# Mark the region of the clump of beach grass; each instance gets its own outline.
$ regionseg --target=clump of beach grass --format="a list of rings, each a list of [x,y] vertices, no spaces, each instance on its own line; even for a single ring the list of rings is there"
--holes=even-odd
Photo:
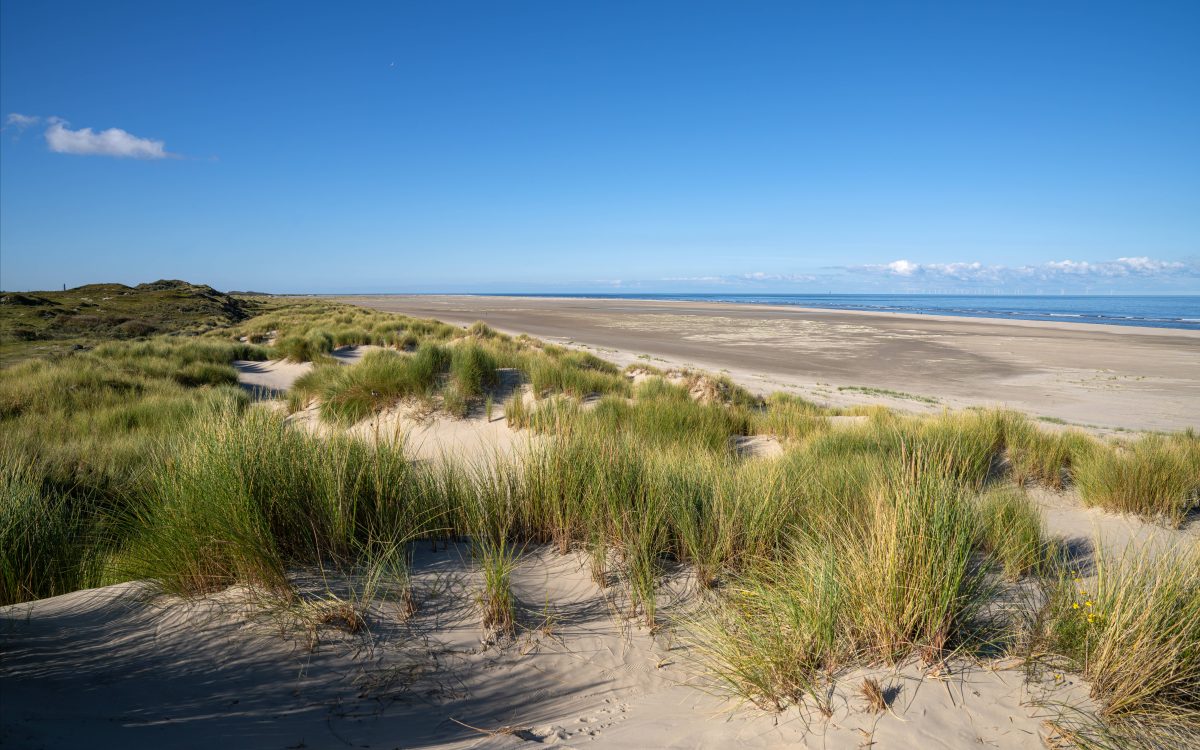
[[[514,636],[517,623],[517,604],[512,589],[512,575],[519,561],[522,549],[513,536],[514,504],[518,490],[517,475],[505,466],[481,469],[475,473],[462,501],[461,512],[462,521],[469,536],[472,556],[479,565],[483,576],[483,586],[478,596],[483,628],[486,636],[499,638]]]
[[[776,391],[766,399],[766,407],[755,422],[755,432],[795,441],[801,440],[828,428],[828,411],[813,403],[799,397]]]
[[[757,562],[732,582],[711,611],[700,614],[692,627],[693,645],[706,656],[711,673],[724,689],[761,707],[778,710],[809,697],[822,706],[821,688],[831,673],[849,665],[879,661],[895,663],[916,652],[934,660],[977,637],[980,614],[990,596],[981,571],[974,563],[977,536],[974,513],[962,488],[925,455],[911,455],[885,475],[877,475],[865,517],[851,511],[824,532],[796,535],[781,556]]]
[[[553,393],[562,393],[580,398],[593,394],[609,394],[628,395],[630,390],[629,382],[614,365],[593,355],[581,352],[572,352],[559,348],[544,347],[539,353],[528,356],[522,368],[527,373],[534,395],[540,397]]]
[[[1026,575],[1042,573],[1053,558],[1039,507],[1018,487],[999,487],[984,493],[977,504],[979,516],[980,547],[991,555],[1000,565],[1006,578],[1014,580]]]
[[[430,503],[430,485],[412,471],[404,456],[390,446],[340,438],[321,440],[284,428],[279,418],[261,410],[251,410],[242,418],[218,418],[195,424],[162,449],[163,469],[155,474],[142,501],[136,503],[119,519],[127,541],[111,562],[112,576],[154,580],[165,591],[189,597],[241,582],[277,592],[288,592],[288,567],[326,563],[343,567],[356,565],[383,540],[417,537],[427,519],[440,514]]]
[[[295,362],[317,361],[332,352],[334,345],[333,335],[325,331],[315,331],[306,335],[291,335],[278,340],[274,347],[279,357]]]
[[[504,414],[507,424],[514,429],[520,429],[528,425],[529,417],[529,411],[526,407],[524,397],[524,392],[520,389],[516,389],[504,405]]]
[[[472,341],[453,348],[450,365],[450,373],[465,396],[471,398],[482,396],[487,389],[494,387],[498,381],[497,369],[498,365],[495,356],[486,348]]]
[[[292,389],[298,398],[317,397],[322,417],[334,423],[351,424],[367,418],[407,398],[431,398],[440,379],[449,367],[451,358],[445,349],[434,344],[423,344],[412,356],[385,350],[369,352],[354,366],[333,365],[317,367],[297,380]]]
[[[95,524],[95,504],[91,497],[61,491],[43,484],[44,477],[7,438],[0,438],[0,606],[67,593],[96,584],[98,577],[102,539]]]
[[[632,435],[648,446],[690,445],[709,451],[729,451],[731,437],[749,433],[751,416],[745,409],[727,408],[700,403],[690,398],[686,388],[652,377],[638,386],[633,400],[613,395],[602,398],[589,410],[578,409],[576,401],[555,401],[534,411],[528,421],[535,430],[557,434],[566,430],[588,432],[615,438],[622,434]]]
[[[1131,442],[1118,445],[1094,445],[1088,450],[1082,450],[1075,460],[1073,475],[1084,504],[1116,512],[1133,513],[1177,527],[1200,505],[1200,437],[1190,431],[1169,436],[1147,435]]]
[[[703,659],[707,671],[719,689],[766,710],[779,711],[810,696],[820,703],[825,674],[840,664],[844,656],[838,643],[841,627],[842,595],[837,579],[837,561],[831,548],[809,540],[797,540],[789,555],[777,560],[763,560],[732,583],[710,608],[700,611],[688,624],[691,645]]]
[[[1200,569],[1200,547],[1193,545],[1165,550],[1132,547],[1119,555],[1102,551],[1097,557],[1094,578],[1064,572],[1052,588],[1045,621],[1048,650],[1066,656],[1090,683],[1092,696],[1100,705],[1099,715],[1123,736],[1139,737],[1143,747],[1187,746],[1200,740],[1200,583],[1195,572]]]
[[[866,677],[861,683],[858,690],[859,695],[863,701],[866,710],[873,713],[880,713],[888,709],[889,703],[884,689],[878,678]]]
[[[489,339],[494,338],[498,335],[496,331],[483,321],[476,321],[467,328],[467,333],[472,336],[485,339]]]
[[[664,508],[652,498],[647,498],[645,502],[626,510],[619,518],[618,534],[622,574],[627,583],[630,599],[630,617],[640,617],[649,628],[657,628],[657,583],[661,573],[662,556],[666,549],[665,527],[663,519]]]
[[[1040,426],[1020,414],[1004,413],[1004,431],[1005,453],[1012,480],[1019,485],[1035,482],[1055,490],[1062,490],[1070,480],[1071,469],[1075,458],[1091,449],[1094,440],[1084,433],[1074,430],[1051,430]]]

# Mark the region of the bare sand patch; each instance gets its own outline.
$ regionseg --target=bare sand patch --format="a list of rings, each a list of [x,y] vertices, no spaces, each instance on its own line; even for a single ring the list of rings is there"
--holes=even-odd
[[[1186,545],[1200,545],[1200,518],[1193,518],[1180,529],[1169,528],[1131,514],[1112,513],[1098,508],[1088,508],[1082,502],[1076,489],[1058,492],[1039,486],[1026,487],[1027,494],[1040,506],[1049,533],[1063,539],[1075,553],[1076,557],[1089,561],[1099,545],[1111,554],[1118,556],[1128,553],[1145,554],[1157,554]]]
[[[237,372],[239,383],[256,399],[268,399],[282,397],[292,386],[297,379],[311,370],[313,366],[311,362],[294,362],[287,360],[234,360],[233,366]],[[359,362],[368,352],[385,348],[373,345],[342,346],[329,354],[338,364],[349,365]]]
[[[736,436],[731,441],[732,447],[737,455],[744,458],[778,458],[784,454],[784,449],[780,441],[776,437],[768,435],[755,435],[751,436]]]
[[[532,443],[534,436],[530,431],[510,428],[499,406],[490,420],[485,414],[476,414],[460,419],[431,410],[427,405],[405,401],[344,429],[321,421],[318,405],[313,404],[285,418],[286,423],[313,434],[325,436],[340,433],[367,440],[388,442],[403,447],[408,458],[420,461],[463,461],[469,466],[481,466],[494,459],[505,459],[516,455]]]
[[[280,397],[286,393],[297,379],[311,370],[313,365],[309,362],[298,363],[285,360],[269,360],[263,361],[237,360],[232,364],[238,373],[239,383],[256,399],[268,399]]]
[[[501,644],[487,642],[473,597],[480,575],[464,546],[421,543],[414,546],[413,588],[418,609],[405,619],[393,603],[381,601],[365,613],[366,627],[356,635],[325,627],[316,642],[246,607],[245,590],[236,589],[194,603],[168,598],[149,600],[143,584],[123,584],[0,609],[0,630],[5,656],[0,673],[2,741],[13,746],[188,747],[218,745],[223,748],[370,747],[526,747],[534,743],[593,748],[861,747],[868,741],[883,747],[1020,748],[1036,745],[1047,712],[1033,705],[1039,697],[1077,701],[1087,690],[1078,683],[1026,684],[1023,673],[1009,665],[948,664],[934,669],[910,665],[891,670],[859,670],[843,676],[830,691],[831,716],[795,708],[778,715],[740,709],[705,691],[691,652],[668,628],[652,633],[625,619],[620,585],[599,589],[583,556],[540,547],[526,549],[512,583],[520,609],[518,635]],[[686,576],[666,581],[660,600],[661,612],[678,613],[702,603],[691,596]],[[857,690],[863,676],[876,676],[889,694],[890,709],[879,714],[864,707]],[[309,572],[308,589],[340,585]]]

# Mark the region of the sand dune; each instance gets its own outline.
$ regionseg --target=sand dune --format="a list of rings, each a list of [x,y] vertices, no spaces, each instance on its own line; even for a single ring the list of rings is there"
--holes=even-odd
[[[765,747],[856,748],[873,741],[876,747],[958,748],[972,746],[1022,748],[1037,744],[1048,711],[1033,705],[1044,689],[1055,699],[1082,700],[1083,686],[1071,683],[1028,686],[1012,664],[987,669],[954,664],[934,670],[916,665],[846,674],[831,694],[832,716],[790,710],[780,715],[738,709],[703,690],[686,645],[663,631],[653,635],[622,618],[621,586],[598,589],[583,558],[542,548],[528,549],[513,582],[522,610],[522,632],[502,646],[480,640],[482,631],[472,596],[481,584],[464,548],[417,545],[413,579],[418,612],[404,621],[396,604],[381,601],[366,615],[369,632],[355,635],[323,627],[315,647],[304,637],[246,609],[246,592],[238,587],[200,602],[148,598],[143,585],[123,584],[0,609],[5,655],[0,706],[3,745],[15,747],[121,747],[322,748],[326,747],[479,748],[485,747],[692,748]],[[892,698],[891,712],[866,712],[854,690],[866,673],[879,676]],[[664,586],[661,604],[667,615],[693,605],[686,578],[678,575]],[[331,583],[310,572],[296,575],[302,589],[315,596]]]

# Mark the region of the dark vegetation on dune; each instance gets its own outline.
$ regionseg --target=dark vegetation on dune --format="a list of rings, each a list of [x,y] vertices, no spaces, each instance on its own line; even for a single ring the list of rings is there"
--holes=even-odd
[[[221,309],[225,323],[186,317],[186,334],[109,341],[81,351],[21,361],[4,368],[0,382],[0,603],[18,602],[123,580],[148,579],[170,594],[197,596],[240,582],[294,601],[291,571],[317,566],[369,579],[406,580],[406,543],[416,539],[465,538],[486,576],[478,605],[489,628],[511,632],[520,614],[507,580],[524,544],[586,551],[597,583],[623,591],[624,612],[651,627],[665,626],[656,595],[663,577],[686,569],[704,606],[675,626],[704,660],[713,685],[767,710],[823,701],[826,681],[854,665],[1015,655],[1087,676],[1107,724],[1078,729],[1078,736],[1120,743],[1188,742],[1200,737],[1200,592],[1195,551],[1155,558],[1153,570],[1136,559],[1101,559],[1099,575],[1080,573],[1047,532],[1026,486],[1078,489],[1084,503],[1173,525],[1184,523],[1200,502],[1200,438],[1189,432],[1111,444],[1076,431],[1048,431],[1018,414],[988,409],[913,418],[875,407],[841,411],[782,394],[761,399],[724,378],[639,368],[638,381],[595,355],[496,332],[481,322],[466,328],[314,300],[272,298],[250,303],[178,282],[163,282],[127,296],[188,293],[196,310]],[[403,401],[456,417],[479,414],[500,396],[510,425],[545,437],[519,457],[478,466],[413,463],[400,446],[344,436],[316,437],[288,427],[281,412],[253,405],[235,383],[234,359],[286,358],[314,363],[290,392],[288,410],[314,405],[330,425],[351,425]],[[735,442],[753,435],[779,440],[783,455],[767,460],[740,457]],[[380,346],[352,367],[333,364],[328,353],[345,344]],[[39,294],[5,295],[4,312],[45,308]],[[502,375],[515,376],[525,388],[501,392]],[[1015,591],[1036,592],[1013,605]]]
[[[113,283],[85,285],[63,291],[19,292],[0,292],[0,355],[6,363],[30,356],[43,356],[78,346],[91,346],[104,340],[141,338],[161,334],[201,333],[245,320],[258,309],[261,301],[236,297],[205,286],[174,280],[162,280],[133,287]]]

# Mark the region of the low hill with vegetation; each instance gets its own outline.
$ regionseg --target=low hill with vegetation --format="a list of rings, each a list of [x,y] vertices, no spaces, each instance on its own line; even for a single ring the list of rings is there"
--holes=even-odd
[[[91,284],[62,291],[0,292],[0,361],[6,364],[32,356],[43,356],[80,346],[91,346],[104,340],[141,338],[165,333],[198,334],[245,320],[254,313],[261,302],[237,297],[208,287],[177,280],[161,280],[132,287],[117,283]]]

